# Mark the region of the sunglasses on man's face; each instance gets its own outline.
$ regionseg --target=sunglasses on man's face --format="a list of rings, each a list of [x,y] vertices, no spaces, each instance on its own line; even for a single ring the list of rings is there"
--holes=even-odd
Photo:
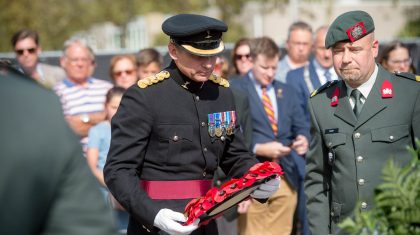
[[[26,50],[29,54],[34,54],[36,52],[37,48],[29,48],[27,49],[16,49],[15,52],[19,55],[23,55]]]

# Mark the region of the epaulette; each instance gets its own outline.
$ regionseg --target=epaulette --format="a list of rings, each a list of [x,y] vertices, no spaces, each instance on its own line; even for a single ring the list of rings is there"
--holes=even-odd
[[[329,81],[325,83],[325,84],[321,86],[317,89],[312,92],[310,97],[312,98],[313,97],[322,91],[331,86],[339,82],[337,81],[339,80],[331,80],[333,81]]]
[[[400,77],[406,78],[412,80],[416,80],[414,81],[420,82],[420,75],[416,75],[411,73],[403,72],[397,72],[394,74]]]
[[[229,81],[221,77],[215,76],[217,75],[212,74],[209,78],[209,80],[224,87],[228,87],[230,86]]]
[[[170,77],[170,73],[168,71],[164,70],[156,74],[145,78],[138,81],[137,84],[142,89],[152,85]]]

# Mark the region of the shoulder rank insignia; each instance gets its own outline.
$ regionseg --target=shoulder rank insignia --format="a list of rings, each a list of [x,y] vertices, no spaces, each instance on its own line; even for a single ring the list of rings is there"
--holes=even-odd
[[[230,86],[229,81],[221,77],[215,76],[217,75],[212,74],[209,78],[209,80],[224,87],[228,87]]]
[[[142,89],[147,87],[151,85],[159,82],[165,79],[170,77],[170,73],[168,71],[164,70],[156,74],[145,78],[138,81],[137,84]]]
[[[395,75],[397,75],[397,76],[405,78],[419,82],[420,82],[420,75],[416,75],[411,73],[403,72],[396,72]]]
[[[323,85],[317,89],[312,92],[310,97],[312,98],[313,97],[322,91],[331,86],[339,82],[337,81],[339,80],[331,80],[333,81],[329,81],[327,82]]]

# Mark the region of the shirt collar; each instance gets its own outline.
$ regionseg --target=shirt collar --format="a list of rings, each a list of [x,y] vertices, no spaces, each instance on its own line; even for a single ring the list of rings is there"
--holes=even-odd
[[[67,78],[63,80],[63,82],[66,86],[70,88],[71,87],[78,86],[80,85],[71,81]],[[87,79],[87,83],[89,84],[93,83],[93,77],[88,77]]]
[[[364,98],[367,99],[368,96],[376,80],[378,72],[378,67],[376,63],[374,71],[368,80],[357,88],[360,91]],[[347,88],[347,93],[349,97],[352,91],[352,90],[357,89],[355,88],[353,88],[346,84]]]

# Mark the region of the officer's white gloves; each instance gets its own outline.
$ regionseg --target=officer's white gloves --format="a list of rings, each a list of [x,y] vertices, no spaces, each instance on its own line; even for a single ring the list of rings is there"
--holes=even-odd
[[[276,178],[270,180],[262,184],[255,190],[251,193],[251,197],[258,199],[267,199],[279,189],[280,181],[280,177],[276,177]]]
[[[164,208],[159,211],[156,216],[154,220],[154,226],[155,226],[168,233],[171,235],[187,235],[194,231],[194,230],[198,228],[198,225],[200,220],[198,219],[193,222],[194,223],[186,226],[183,226],[181,223],[185,222],[187,219],[182,213],[176,212],[172,210]]]

